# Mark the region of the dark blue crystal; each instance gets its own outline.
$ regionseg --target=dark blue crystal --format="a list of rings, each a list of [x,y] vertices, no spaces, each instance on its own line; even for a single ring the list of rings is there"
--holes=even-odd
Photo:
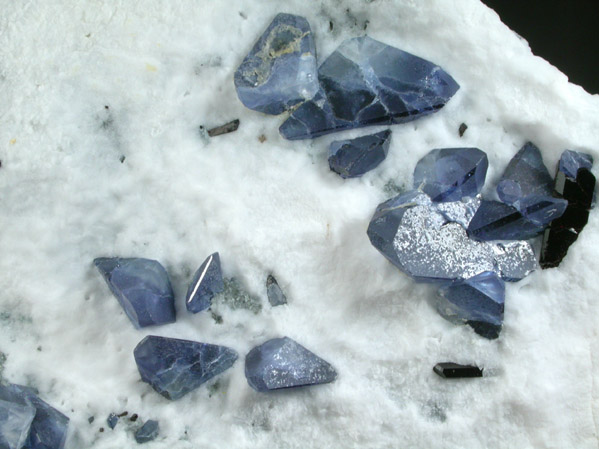
[[[159,425],[158,421],[154,420],[147,420],[141,428],[139,428],[135,434],[136,443],[141,444],[154,440],[158,436],[159,432]]]
[[[482,151],[476,148],[445,148],[431,151],[418,162],[414,171],[414,188],[421,190],[430,196],[433,201],[440,202],[458,201],[465,197],[473,197],[480,193],[484,184],[488,165],[487,155]]]
[[[328,161],[331,170],[337,173],[343,178],[349,178],[358,177],[375,168],[386,158],[390,142],[391,131],[387,130],[374,134],[360,137],[353,139],[335,141],[330,144]]]
[[[221,268],[219,254],[216,252],[209,256],[202,264],[196,272],[188,289],[186,297],[186,307],[189,312],[196,313],[205,310],[209,308],[213,297],[224,290],[224,283]]]
[[[282,13],[277,15],[256,43],[235,73],[234,79],[239,99],[248,108],[270,114],[279,114],[297,104],[313,97],[318,89],[315,48],[309,23],[303,17]]]
[[[231,367],[238,357],[235,351],[227,347],[204,343],[156,336],[148,336],[141,341],[134,350],[134,355],[142,380],[148,383],[159,393],[168,399],[177,400],[203,383]]]
[[[337,131],[365,126],[404,123],[435,112],[442,108],[460,87],[454,79],[441,68],[428,61],[370,38],[365,36],[346,40],[323,63],[317,71],[321,88],[314,98],[300,105],[282,125],[280,131],[283,137],[291,140],[311,138]]]
[[[338,375],[331,365],[288,337],[272,339],[259,346],[255,347],[247,354],[245,364],[245,374],[249,385],[254,389],[261,392],[287,388],[327,383],[334,381]]]
[[[158,261],[140,258],[96,258],[94,263],[106,281],[112,292],[116,297],[127,315],[136,328],[175,322],[174,294],[166,271]]]
[[[515,208],[501,202],[488,200],[483,200],[475,215],[470,222],[468,229],[468,234],[472,237],[482,241],[503,240],[524,240],[534,237],[543,231],[544,227],[536,224],[526,218]]]
[[[576,179],[578,171],[581,168],[591,169],[593,164],[593,157],[590,155],[585,153],[569,150],[565,150],[562,154],[559,162],[558,171],[564,173],[564,175],[572,179]]]
[[[116,426],[119,420],[119,417],[114,413],[110,413],[107,419],[107,424],[110,429],[114,429]]]
[[[31,409],[35,409],[35,415],[30,423],[29,432],[23,447],[27,449],[63,449],[66,438],[69,419],[64,415],[39,398],[33,389],[15,384],[0,385],[0,402],[21,405],[20,415],[9,417],[10,421],[4,421],[0,427],[0,441],[4,438],[9,442],[19,442],[22,438],[22,432],[17,437],[14,432],[21,432],[24,424],[23,419],[28,420],[31,414]],[[21,421],[17,426],[14,420]]]
[[[276,280],[273,275],[268,275],[266,283],[267,295],[269,302],[273,307],[281,305],[287,304],[287,300],[286,297],[279,286]]]

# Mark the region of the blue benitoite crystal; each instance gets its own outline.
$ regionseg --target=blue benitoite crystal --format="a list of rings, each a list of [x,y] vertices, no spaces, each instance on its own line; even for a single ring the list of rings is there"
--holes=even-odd
[[[458,201],[465,197],[473,197],[480,193],[484,184],[489,160],[484,152],[476,148],[445,148],[431,151],[418,162],[415,168],[413,186],[429,195],[434,202],[443,202]]]
[[[134,350],[134,355],[142,380],[148,383],[159,393],[168,399],[175,400],[180,398],[213,377],[231,367],[238,357],[237,353],[232,349],[222,346],[185,340],[154,336],[147,336],[137,346]]]
[[[558,171],[564,173],[564,175],[572,179],[576,179],[578,171],[581,168],[591,169],[593,164],[593,157],[590,155],[585,153],[569,150],[565,150],[562,154],[559,162]]]
[[[127,315],[136,328],[175,322],[174,294],[166,271],[160,263],[154,260],[139,258],[115,258],[96,258],[94,263],[106,281],[112,292],[116,297]]]
[[[494,272],[485,272],[471,278],[459,281],[441,288],[437,297],[437,309],[442,316],[452,322],[463,323],[471,325],[477,333],[487,338],[497,338],[501,330],[503,319],[505,296],[505,284]]]
[[[202,264],[196,272],[188,289],[186,297],[186,306],[188,311],[194,313],[200,312],[209,308],[213,297],[224,290],[224,283],[221,269],[219,253],[217,252],[209,256]]]
[[[534,237],[543,231],[544,227],[534,223],[522,215],[518,210],[513,207],[498,201],[487,200],[483,200],[476,213],[469,224],[468,231],[469,235],[474,238],[485,241],[500,240],[522,240],[529,239]]]
[[[110,413],[107,419],[107,424],[110,429],[114,429],[116,426],[119,420],[119,417],[114,413]]]
[[[318,89],[315,48],[309,23],[303,17],[281,13],[276,16],[238,68],[234,76],[238,97],[246,107],[269,114],[279,114],[297,104],[313,97]]]
[[[141,444],[154,440],[158,436],[159,432],[159,425],[158,421],[154,420],[147,420],[143,425],[143,426],[136,431],[135,435],[136,443]]]
[[[280,389],[327,383],[334,381],[338,375],[331,365],[288,337],[272,339],[254,348],[247,354],[245,364],[245,374],[249,385],[257,391],[262,392]]]
[[[283,137],[292,140],[310,138],[341,130],[373,125],[404,123],[435,112],[442,108],[460,87],[454,79],[441,68],[428,61],[370,38],[365,36],[346,40],[323,63],[317,71],[321,88],[314,98],[300,105],[282,125],[280,131]]]
[[[273,307],[281,305],[287,304],[287,300],[286,297],[279,286],[276,280],[273,275],[268,275],[266,283],[267,295],[269,302]]]
[[[335,141],[330,144],[328,158],[330,169],[338,174],[343,178],[349,178],[358,177],[375,168],[386,158],[390,142],[391,131],[387,130],[375,134],[359,137],[354,139]]]
[[[0,441],[5,440],[9,448],[15,447],[19,449],[23,443],[23,433],[28,426],[29,430],[22,447],[29,449],[63,449],[66,438],[69,419],[64,415],[39,398],[33,389],[15,384],[0,385],[0,410],[3,410],[7,403],[21,406],[17,409],[8,406],[6,418],[2,416],[0,422]],[[30,420],[33,409],[34,417]]]

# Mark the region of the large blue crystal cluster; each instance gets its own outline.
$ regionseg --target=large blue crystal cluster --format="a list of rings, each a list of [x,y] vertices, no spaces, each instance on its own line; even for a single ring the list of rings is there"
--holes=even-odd
[[[69,419],[64,415],[39,398],[34,389],[14,384],[0,385],[0,447],[11,449],[63,449],[66,438]]]

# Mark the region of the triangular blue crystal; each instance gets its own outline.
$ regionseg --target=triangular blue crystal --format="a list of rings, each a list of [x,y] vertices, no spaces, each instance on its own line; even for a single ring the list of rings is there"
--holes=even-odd
[[[209,308],[213,297],[224,290],[224,283],[221,269],[219,253],[217,252],[209,256],[198,269],[194,275],[193,279],[188,288],[186,299],[186,307],[189,312],[196,313],[205,310]]]

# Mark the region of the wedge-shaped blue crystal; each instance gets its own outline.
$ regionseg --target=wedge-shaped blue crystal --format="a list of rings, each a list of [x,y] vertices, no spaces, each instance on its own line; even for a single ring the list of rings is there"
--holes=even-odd
[[[562,154],[559,162],[558,171],[563,172],[568,178],[576,179],[578,171],[581,168],[591,169],[593,164],[593,157],[590,155],[585,153],[569,150],[565,150]]]
[[[273,307],[281,305],[287,304],[287,300],[276,280],[273,275],[268,275],[266,283],[267,295],[269,302]]]
[[[154,420],[147,420],[143,425],[143,426],[136,431],[135,435],[136,443],[141,444],[154,440],[158,436],[159,432],[159,425],[158,421]]]
[[[188,289],[186,297],[186,307],[189,312],[196,313],[205,310],[209,308],[213,297],[224,290],[224,283],[221,269],[219,253],[217,252],[209,256],[202,264],[196,272]]]
[[[484,184],[488,165],[487,155],[482,151],[476,148],[445,148],[431,151],[418,162],[415,168],[413,185],[415,189],[420,189],[431,197],[434,202],[447,202],[460,200],[464,197],[473,197],[480,193]]]
[[[291,140],[311,138],[341,130],[373,125],[404,123],[435,112],[442,108],[460,87],[454,79],[441,68],[428,61],[370,38],[365,36],[346,40],[323,63],[317,71],[321,88],[314,98],[300,105],[282,125],[279,131],[284,137]]]
[[[277,15],[253,47],[235,73],[234,80],[239,99],[248,108],[270,114],[279,114],[297,104],[313,97],[318,89],[315,48],[309,23],[303,17],[282,13]]]
[[[331,365],[288,337],[272,339],[254,348],[247,354],[245,364],[245,374],[249,385],[254,389],[261,392],[280,389],[327,383],[334,381],[338,375]]]
[[[470,324],[477,333],[487,338],[497,338],[501,330],[503,319],[505,295],[505,284],[494,272],[485,272],[471,278],[453,283],[440,289],[437,298],[436,307],[440,314],[449,321]]]
[[[25,442],[29,433],[31,423],[34,418],[36,412],[35,408],[21,401],[17,402],[2,399],[0,402],[0,448],[11,449],[21,449]],[[0,396],[3,396],[0,391]]]
[[[238,357],[237,353],[232,349],[222,346],[185,340],[154,336],[147,336],[134,348],[134,355],[142,380],[150,384],[156,391],[167,399],[176,400],[198,387],[203,383],[231,367]]]
[[[337,173],[343,178],[349,178],[358,177],[375,168],[386,158],[390,142],[391,131],[387,130],[375,134],[359,137],[354,139],[335,141],[330,144],[328,161],[331,170]]]
[[[112,292],[116,297],[127,315],[136,328],[175,322],[174,294],[166,271],[160,263],[154,260],[139,258],[118,258],[96,258],[94,263],[106,281]]]
[[[17,409],[12,408],[6,416],[8,418],[5,422],[3,415],[0,423],[0,444],[7,442],[6,446],[0,447],[35,449],[63,449],[66,438],[69,419],[64,415],[39,398],[33,389],[15,384],[0,385],[0,401],[3,405],[9,404],[21,406],[17,414]],[[23,445],[23,431],[27,426],[29,430]],[[25,425],[28,420],[31,425]],[[34,417],[31,416],[33,410]]]
[[[534,223],[526,218],[515,208],[501,202],[489,200],[483,200],[476,213],[470,222],[468,229],[468,234],[472,237],[478,240],[488,241],[495,240],[524,240],[534,237],[543,231],[544,227]]]

